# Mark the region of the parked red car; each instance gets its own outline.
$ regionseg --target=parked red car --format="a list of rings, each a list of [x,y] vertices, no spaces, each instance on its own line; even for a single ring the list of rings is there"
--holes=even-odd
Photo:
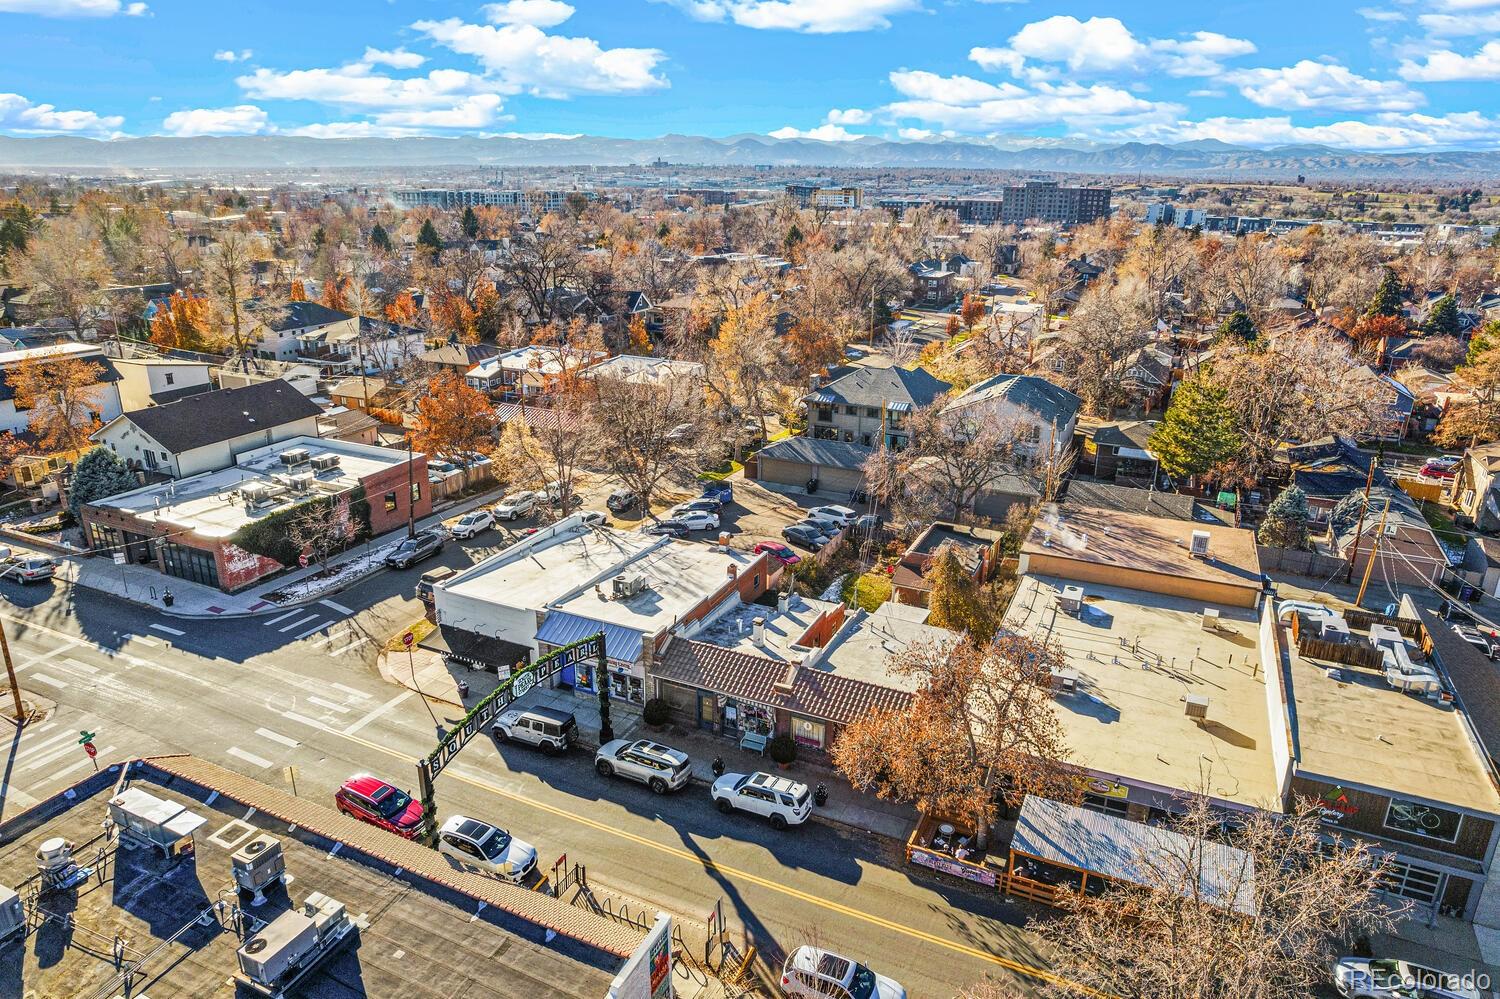
[[[1453,479],[1462,460],[1460,456],[1452,455],[1428,459],[1420,469],[1419,475],[1426,477],[1442,479]]]
[[[342,813],[371,824],[408,839],[414,839],[422,829],[423,807],[407,793],[372,775],[360,774],[347,779],[335,795],[336,808]]]
[[[772,541],[757,542],[753,550],[754,554],[768,553],[787,566],[795,566],[801,561],[801,557],[789,547],[781,543]]]

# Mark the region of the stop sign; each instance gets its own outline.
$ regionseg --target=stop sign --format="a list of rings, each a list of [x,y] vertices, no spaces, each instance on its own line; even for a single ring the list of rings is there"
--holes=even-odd
[[[308,564],[308,557],[305,553],[300,555],[299,556],[299,565],[302,567],[306,567]]]
[[[402,635],[402,645],[409,648],[414,644],[415,638],[414,634],[412,632],[408,632]]]
[[[88,757],[93,758],[97,755],[97,749],[92,742],[87,742],[83,747]]]

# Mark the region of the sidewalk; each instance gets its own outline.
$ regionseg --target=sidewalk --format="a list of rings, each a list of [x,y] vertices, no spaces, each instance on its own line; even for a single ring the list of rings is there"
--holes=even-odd
[[[800,757],[785,773],[815,789],[820,782],[828,785],[828,803],[813,810],[813,820],[904,841],[916,823],[917,813],[912,807],[885,801],[857,791],[829,765]],[[379,665],[382,678],[416,691],[430,699],[456,707],[471,708],[495,689],[499,682],[495,674],[458,664],[450,665],[438,654],[417,648],[410,656],[397,652],[382,654]],[[637,710],[615,707],[610,715],[618,739],[650,738],[690,754],[694,781],[708,786],[713,783],[712,761],[722,757],[726,772],[751,773],[760,770],[779,772],[770,757],[740,749],[735,743],[708,732],[672,724],[659,731],[647,728]],[[576,695],[570,690],[539,686],[520,699],[522,705],[571,711],[578,721],[581,746],[596,750],[599,725],[598,700]],[[469,684],[468,696],[460,699],[456,684],[460,678]]]
[[[141,565],[116,565],[107,557],[68,558],[7,538],[3,545],[16,550],[33,551],[53,557],[57,562],[56,580],[104,592],[152,608],[169,617],[204,618],[250,616],[300,606],[332,595],[379,571],[385,551],[405,538],[405,527],[371,540],[330,561],[327,568],[335,574],[327,580],[311,580],[324,569],[316,565],[286,573],[233,595],[189,580],[172,577]],[[499,488],[464,499],[415,522],[419,531],[494,501]],[[173,607],[165,608],[160,599],[169,587],[174,597]],[[290,589],[295,595],[279,600],[267,599],[270,594],[283,594]]]

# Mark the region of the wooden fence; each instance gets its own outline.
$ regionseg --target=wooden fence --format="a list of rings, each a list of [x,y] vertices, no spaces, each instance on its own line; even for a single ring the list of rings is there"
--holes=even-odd
[[[1328,579],[1339,573],[1347,570],[1348,562],[1337,556],[1321,553],[1269,547],[1257,545],[1257,550],[1262,571],[1275,571],[1321,579]]]

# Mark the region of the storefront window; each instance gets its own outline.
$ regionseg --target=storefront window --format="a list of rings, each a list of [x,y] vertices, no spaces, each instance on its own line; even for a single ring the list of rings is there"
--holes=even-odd
[[[739,701],[727,697],[721,699],[721,724],[727,735],[736,736],[742,733],[751,732],[770,736],[774,732],[775,716],[774,709],[751,701]]]
[[[792,733],[795,743],[800,746],[822,751],[826,744],[826,726],[824,722],[793,716],[791,725]]]
[[[592,692],[596,692],[593,679],[594,671],[594,665],[581,662],[575,666],[575,689]]]
[[[636,704],[644,704],[644,694],[643,681],[623,670],[615,670],[610,673],[610,693],[613,698],[619,700],[626,700]]]
[[[1392,799],[1384,823],[1386,828],[1451,843],[1456,840],[1462,817],[1460,813],[1416,802],[1400,799]]]

